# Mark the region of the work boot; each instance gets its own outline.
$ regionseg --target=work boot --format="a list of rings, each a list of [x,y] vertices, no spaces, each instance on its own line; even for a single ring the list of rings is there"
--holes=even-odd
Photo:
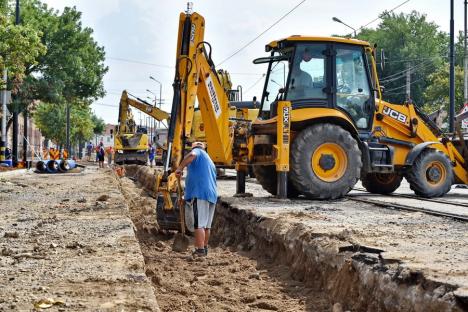
[[[207,255],[206,250],[204,248],[200,249],[196,248],[192,253],[192,256],[195,258],[206,257]]]

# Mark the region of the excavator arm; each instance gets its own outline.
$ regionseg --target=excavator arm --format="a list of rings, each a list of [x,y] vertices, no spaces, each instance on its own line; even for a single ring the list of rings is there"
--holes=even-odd
[[[120,110],[127,112],[130,106],[135,108],[145,113],[150,116],[159,121],[169,120],[170,114],[158,108],[153,106],[140,98],[136,97],[134,99],[129,97],[127,91],[122,91]],[[119,115],[119,123],[120,121],[120,116],[125,119],[125,115]]]
[[[201,112],[206,131],[207,151],[216,164],[232,164],[232,132],[229,119],[229,102],[223,82],[218,75],[211,57],[211,47],[204,39],[205,21],[203,17],[197,13],[186,12],[180,15],[178,41],[176,56],[176,70],[174,82],[174,95],[173,99],[168,137],[168,152],[165,164],[165,172],[168,173],[178,165],[182,159],[186,140],[190,137],[196,101],[198,100],[198,105]]]

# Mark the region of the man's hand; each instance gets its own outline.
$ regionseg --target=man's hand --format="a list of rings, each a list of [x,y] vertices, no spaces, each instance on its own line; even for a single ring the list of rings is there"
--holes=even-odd
[[[183,170],[182,170],[179,168],[177,168],[175,172],[176,177],[180,178],[183,174]]]

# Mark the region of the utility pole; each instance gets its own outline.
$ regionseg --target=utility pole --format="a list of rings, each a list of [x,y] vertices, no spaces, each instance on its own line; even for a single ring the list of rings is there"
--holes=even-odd
[[[2,129],[1,127],[2,135],[0,145],[0,163],[4,162],[6,159],[7,133],[6,132],[7,127],[6,126],[7,121],[6,117],[7,113],[7,77],[7,70],[5,66],[3,73],[3,80],[4,84],[2,100]]]
[[[161,98],[162,100],[162,83],[153,77],[151,75],[149,78],[154,81],[158,83],[159,85],[159,109],[161,109],[162,105]],[[158,126],[160,129],[161,125],[161,121],[158,121]]]
[[[28,108],[27,103],[23,113],[23,161],[27,168],[28,143]],[[16,0],[16,17],[15,19],[16,25],[20,25],[20,1]]]
[[[449,117],[449,132],[454,133],[455,104],[455,83],[454,60],[454,0],[451,0],[450,5],[450,53],[449,57],[450,61],[450,90],[449,97],[450,95]]]
[[[69,155],[71,155],[70,136],[70,104],[68,100],[67,99],[66,108],[66,148],[68,152]]]
[[[408,104],[412,103],[411,96],[411,65],[408,61],[407,65],[406,78],[406,101]]]
[[[18,156],[18,121],[19,115],[18,108],[14,107],[13,110],[12,114],[13,124],[13,139],[12,154],[13,166],[17,166]],[[15,24],[18,25],[20,24],[20,5],[19,0],[16,0]]]
[[[468,24],[467,20],[467,16],[468,0],[465,0],[464,3],[464,105],[468,104],[468,53],[467,46],[468,48],[467,41],[468,36],[467,31]]]

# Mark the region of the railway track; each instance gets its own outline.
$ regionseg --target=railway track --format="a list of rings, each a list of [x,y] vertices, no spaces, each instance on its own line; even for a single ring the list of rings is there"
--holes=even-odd
[[[441,199],[433,198],[427,198],[419,197],[415,195],[403,194],[391,193],[393,194],[387,194],[383,196],[398,197],[412,199],[423,201],[438,203],[448,205],[452,205],[460,207],[467,207],[468,209],[468,203],[464,203],[449,201]],[[367,190],[363,188],[356,187],[352,189],[354,190],[367,193],[371,194],[367,191]]]
[[[353,201],[370,204],[380,207],[390,209],[423,213],[435,216],[442,217],[450,218],[459,221],[464,222],[468,222],[468,215],[462,215],[454,213],[422,208],[399,203],[393,203],[382,201],[365,198],[361,198],[358,194],[348,194],[346,198]],[[408,198],[422,201],[426,201],[444,204],[449,205],[468,207],[468,204],[451,202],[435,199],[431,199],[418,197],[405,194],[392,194],[388,196],[397,197]],[[354,188],[356,190],[366,192],[366,189]]]

